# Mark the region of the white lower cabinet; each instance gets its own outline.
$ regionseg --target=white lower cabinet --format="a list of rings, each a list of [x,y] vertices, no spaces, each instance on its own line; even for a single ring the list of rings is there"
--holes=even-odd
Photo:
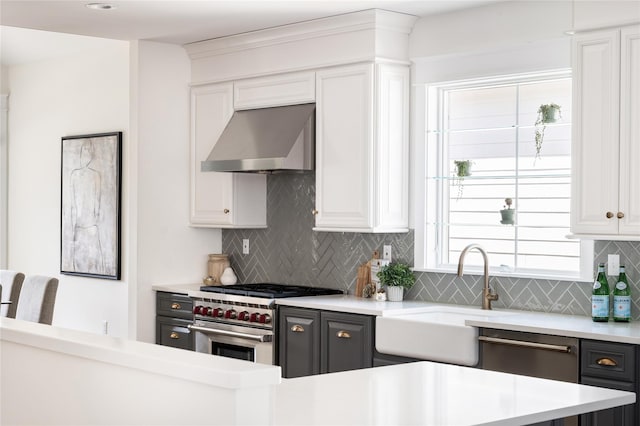
[[[603,236],[614,239],[640,239],[640,167],[640,107],[640,25],[618,29],[596,31],[575,36],[573,47],[574,94],[573,143],[571,231],[578,236]]]
[[[190,225],[198,227],[234,228],[266,228],[266,177],[262,175],[254,175],[234,173],[204,172],[200,171],[200,163],[206,159],[233,114],[233,83],[226,83],[193,87],[191,92],[190,191]]]
[[[360,232],[408,232],[408,148],[409,66],[369,63],[320,70],[316,74],[316,188],[315,231]]]

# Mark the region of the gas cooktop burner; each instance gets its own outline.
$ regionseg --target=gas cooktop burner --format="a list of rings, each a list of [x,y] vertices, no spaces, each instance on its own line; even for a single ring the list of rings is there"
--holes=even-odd
[[[253,284],[239,284],[224,286],[202,286],[199,290],[216,293],[237,295],[254,297],[273,298],[281,298],[324,295],[339,294],[344,294],[341,290],[326,288],[310,287],[302,286],[267,283],[257,283]]]

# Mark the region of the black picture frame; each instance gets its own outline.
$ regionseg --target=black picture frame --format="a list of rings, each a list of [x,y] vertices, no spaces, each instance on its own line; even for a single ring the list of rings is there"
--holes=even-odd
[[[60,273],[65,274],[115,280],[119,280],[121,275],[121,210],[122,132],[112,132],[86,135],[67,136],[61,137],[61,204]]]

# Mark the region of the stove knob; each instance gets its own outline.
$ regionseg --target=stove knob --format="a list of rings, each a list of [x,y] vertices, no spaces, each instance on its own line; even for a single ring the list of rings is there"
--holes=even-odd
[[[202,315],[206,316],[210,316],[212,311],[212,308],[210,307],[202,307],[201,309]]]
[[[250,320],[250,316],[248,312],[247,311],[243,311],[238,314],[238,319],[242,321],[248,321]]]
[[[223,315],[223,310],[220,308],[215,308],[213,311],[211,316],[215,318],[222,317]]]
[[[267,324],[271,322],[271,316],[268,314],[261,314],[259,317],[259,322],[265,324]]]
[[[250,322],[258,322],[259,320],[258,314],[256,313],[251,313],[249,319]]]
[[[231,309],[226,311],[225,310],[224,317],[227,319],[236,319],[236,311],[233,309]]]
[[[199,305],[198,305],[193,308],[193,313],[196,314],[201,314],[203,306]]]

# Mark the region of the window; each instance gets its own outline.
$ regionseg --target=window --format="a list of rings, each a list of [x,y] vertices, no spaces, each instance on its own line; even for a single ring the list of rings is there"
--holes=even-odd
[[[488,253],[493,274],[579,279],[581,269],[591,273],[592,243],[566,238],[570,231],[571,153],[571,77],[568,71],[432,85],[426,88],[425,171],[425,196],[423,230],[417,229],[416,246],[416,265],[423,264],[426,270],[451,271],[457,265],[460,253],[465,246],[473,242],[482,245]],[[536,126],[540,105],[556,104],[561,107],[557,121]],[[477,252],[470,252],[464,264],[482,267],[482,258]],[[543,136],[540,152],[536,150],[536,130]]]

